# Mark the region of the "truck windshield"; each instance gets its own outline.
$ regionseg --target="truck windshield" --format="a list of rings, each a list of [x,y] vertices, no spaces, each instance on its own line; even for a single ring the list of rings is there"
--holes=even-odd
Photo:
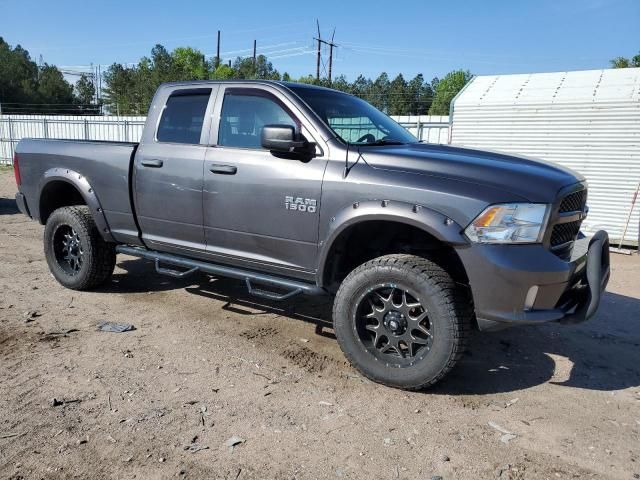
[[[405,129],[389,117],[365,101],[357,97],[336,91],[300,86],[289,86],[326,124],[341,139],[345,142],[354,145],[375,145],[417,143],[417,139]]]

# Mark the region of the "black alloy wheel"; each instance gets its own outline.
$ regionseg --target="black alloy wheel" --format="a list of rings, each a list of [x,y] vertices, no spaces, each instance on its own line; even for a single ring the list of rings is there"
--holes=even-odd
[[[84,252],[81,244],[79,235],[72,226],[61,224],[56,229],[53,236],[53,245],[55,257],[58,264],[64,271],[70,275],[76,275],[80,272],[84,259]]]
[[[434,331],[433,325],[429,320],[428,312],[418,299],[418,295],[410,289],[391,283],[379,285],[371,291],[365,292],[357,301],[355,328],[360,342],[379,360],[390,366],[402,367],[412,365],[417,361],[421,360],[428,354],[431,347]]]

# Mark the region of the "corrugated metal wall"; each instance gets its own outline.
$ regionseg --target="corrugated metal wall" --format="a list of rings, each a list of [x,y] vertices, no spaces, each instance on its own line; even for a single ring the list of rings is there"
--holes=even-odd
[[[587,233],[606,228],[612,239],[620,240],[635,190],[640,179],[640,68],[628,69],[477,77],[461,92],[452,107],[451,143],[456,144],[531,156],[559,163],[583,174],[589,182],[589,214],[582,227]],[[625,242],[629,244],[637,244],[640,205],[636,205]]]
[[[55,116],[33,115],[0,115],[0,163],[11,163],[15,147],[20,139],[26,138],[84,139],[97,140],[130,141],[138,142],[141,136],[146,117],[142,116],[131,117],[103,116]],[[402,116],[404,117],[392,117],[419,138],[429,143],[447,143],[449,125],[448,116]]]

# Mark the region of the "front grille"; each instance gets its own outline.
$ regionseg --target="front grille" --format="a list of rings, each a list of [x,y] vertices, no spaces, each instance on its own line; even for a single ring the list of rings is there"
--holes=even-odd
[[[553,228],[550,243],[552,248],[575,240],[578,234],[580,229],[581,221],[572,222],[560,224],[556,224]]]
[[[579,234],[582,221],[582,218],[570,222],[560,223],[563,219],[568,220],[567,216],[575,218],[575,212],[586,212],[587,190],[583,189],[569,194],[561,199],[558,209],[551,219],[552,228],[549,240],[549,246],[555,255],[563,259],[568,260],[571,256],[574,242]]]
[[[559,213],[563,213],[577,211],[581,211],[585,208],[587,189],[568,194],[562,201],[560,206]]]

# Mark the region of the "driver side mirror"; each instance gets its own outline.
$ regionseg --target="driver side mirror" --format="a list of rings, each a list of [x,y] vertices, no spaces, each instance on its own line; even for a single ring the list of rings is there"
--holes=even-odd
[[[295,158],[307,158],[315,156],[315,144],[307,141],[302,135],[296,135],[295,129],[292,125],[272,124],[263,126],[261,137],[261,146],[277,156],[277,154],[283,154],[288,157]]]

